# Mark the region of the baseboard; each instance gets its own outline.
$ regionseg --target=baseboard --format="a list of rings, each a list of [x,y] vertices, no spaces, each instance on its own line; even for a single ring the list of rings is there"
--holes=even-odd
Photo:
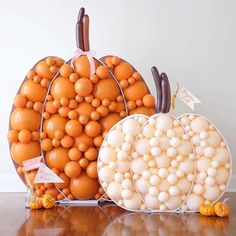
[[[22,182],[17,175],[0,175],[0,192],[24,192],[26,191],[26,187],[25,186]],[[228,187],[227,192],[236,192],[236,175],[232,175],[229,186]]]

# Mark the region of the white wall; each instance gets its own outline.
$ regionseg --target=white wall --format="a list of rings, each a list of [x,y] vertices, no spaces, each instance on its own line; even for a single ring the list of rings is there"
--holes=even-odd
[[[146,1],[140,0],[121,0],[117,1],[105,0],[72,0],[68,1],[56,0],[47,1],[37,0],[32,1],[20,0],[0,0],[0,82],[0,107],[1,111],[0,134],[0,191],[21,191],[25,189],[15,172],[11,162],[6,138],[10,110],[14,96],[26,73],[37,60],[48,55],[56,55],[68,59],[72,56],[75,46],[75,24],[78,11],[81,6],[85,7],[90,17],[91,25],[91,48],[97,52],[97,57],[107,54],[114,53],[128,60],[141,72],[150,86],[153,93],[155,92],[150,70],[151,65],[157,65],[161,71],[165,71],[173,82],[178,81],[189,89],[202,100],[203,104],[197,106],[196,111],[211,119],[225,136],[232,151],[233,158],[236,154],[236,111],[235,100],[236,80],[235,76],[236,60],[236,16],[235,12],[236,1],[232,0],[225,1],[221,0],[150,0]],[[176,115],[190,110],[178,101]],[[230,189],[236,189],[236,164],[234,160],[234,178],[231,182]]]

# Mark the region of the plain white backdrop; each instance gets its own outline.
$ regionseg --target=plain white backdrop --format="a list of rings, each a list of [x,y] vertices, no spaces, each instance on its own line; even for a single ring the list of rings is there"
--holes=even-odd
[[[187,88],[200,99],[203,103],[196,107],[196,112],[201,113],[213,122],[224,135],[230,147],[233,158],[236,154],[236,108],[235,104],[236,88],[236,16],[235,12],[236,1],[232,0],[225,1],[221,0],[150,0],[146,1],[140,0],[83,0],[53,0],[49,1],[37,0],[0,0],[0,125],[0,191],[26,191],[16,173],[11,162],[6,136],[8,129],[9,116],[13,99],[26,73],[40,58],[51,55],[59,56],[67,60],[72,57],[75,46],[75,25],[78,12],[83,5],[90,17],[90,39],[91,49],[96,51],[97,58],[109,54],[115,54],[127,60],[143,75],[151,90],[155,94],[154,84],[150,70],[151,66],[156,65],[160,71],[167,72],[172,84],[172,90],[174,91],[176,81]],[[190,111],[181,101],[177,101],[177,110],[173,113],[177,115]],[[234,170],[229,190],[236,190],[236,171]],[[236,170],[236,161],[232,161]]]

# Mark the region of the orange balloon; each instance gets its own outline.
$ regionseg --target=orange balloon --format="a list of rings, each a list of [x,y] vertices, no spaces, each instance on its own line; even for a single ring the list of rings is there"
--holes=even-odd
[[[89,121],[87,125],[86,123],[85,129],[85,133],[90,137],[94,137],[98,136],[101,131],[101,125],[96,121]]]
[[[130,115],[135,114],[143,114],[149,116],[154,115],[156,113],[154,109],[152,108],[147,107],[143,106],[141,107],[139,107],[129,112]]]
[[[133,71],[134,71],[132,67],[129,63],[125,62],[121,62],[120,64],[115,67],[113,72],[115,77],[116,77],[116,79],[120,81],[120,80],[124,80],[127,79],[132,76]]]
[[[81,152],[77,149],[79,148],[74,147],[70,149],[68,155],[70,159],[70,160],[74,161],[78,161],[81,157]]]
[[[49,113],[49,114],[53,114],[57,112],[57,107],[56,109],[53,105],[53,102],[52,101],[48,101],[47,103],[46,101],[45,107],[45,111]]]
[[[63,65],[62,65],[60,69],[60,73],[63,77],[67,77],[68,78],[73,71],[73,69],[70,65],[66,64],[65,64]]]
[[[43,131],[47,133],[47,134],[50,138],[54,138],[55,136],[55,132],[59,130],[64,132],[66,123],[68,119],[64,118],[57,114],[54,114],[48,119],[44,121],[43,127]]]
[[[65,182],[63,183],[55,183],[55,186],[59,189],[64,189],[68,187],[69,186],[70,178],[67,176],[66,175],[64,172],[60,172],[58,176]]]
[[[26,183],[28,183],[31,187],[33,185],[35,177],[36,177],[38,170],[34,170],[27,172],[25,175],[25,179]]]
[[[76,95],[76,93],[74,89],[74,84],[69,80],[66,78],[60,76],[56,78],[55,81],[53,81],[50,91],[54,99],[59,99],[63,97],[65,97],[71,99],[75,97]]]
[[[113,79],[109,78],[101,80],[99,82],[95,84],[93,92],[94,97],[95,97],[101,100],[105,99],[109,99],[111,101],[115,100],[116,98],[120,93],[120,92],[119,88],[117,84]]]
[[[97,159],[98,153],[96,149],[92,147],[90,147],[84,154],[84,155],[86,158],[87,159],[90,161],[93,161]]]
[[[89,78],[91,73],[90,70],[90,64],[88,60],[87,56],[81,56],[75,60],[74,64],[74,68],[75,72],[79,74],[80,77],[85,78]],[[96,60],[93,60],[95,65],[95,69],[96,68],[98,63],[97,62]]]
[[[11,154],[12,158],[18,165],[22,165],[22,161],[24,161],[35,157],[40,156],[41,152],[40,146],[38,142],[32,141],[28,143],[23,143],[17,142],[19,143],[13,143],[11,147]]]
[[[74,146],[77,147],[81,144],[85,144],[90,147],[93,146],[93,139],[87,135],[86,136],[85,132],[82,132],[79,136],[75,138]]]
[[[90,162],[86,169],[86,172],[89,177],[93,179],[97,179],[98,178],[97,167],[97,162],[95,161],[91,162]]]
[[[91,81],[89,79],[85,78],[81,78],[77,80],[74,86],[76,93],[80,96],[87,96],[91,93],[93,89],[93,85]]]
[[[100,135],[96,137],[95,137],[93,141],[94,141],[94,145],[97,147],[100,147],[103,141],[103,137],[104,136]]]
[[[16,95],[14,99],[14,105],[17,107],[24,107],[26,105],[27,101],[26,97],[23,95]]]
[[[32,138],[31,132],[25,129],[23,130],[21,130],[18,135],[18,138],[20,142],[25,143],[29,143],[31,140],[31,136]]]
[[[77,120],[71,120],[67,122],[65,126],[65,130],[67,134],[73,137],[76,137],[81,134],[82,130],[82,127],[79,121]]]
[[[101,119],[100,123],[102,127],[103,132],[104,131],[107,131],[111,129],[113,125],[117,123],[117,122],[121,120],[121,118],[118,114],[114,113],[112,113],[107,116]]]
[[[78,199],[89,199],[93,198],[96,193],[98,189],[98,184],[97,180],[90,178],[85,172],[81,172],[80,176],[75,178],[72,178],[70,182],[70,190],[73,195]]]
[[[142,81],[137,81],[135,84],[131,85],[127,88],[124,91],[125,96],[127,100],[133,100],[135,101],[141,99],[147,94],[148,94],[148,90],[146,84]]]
[[[45,98],[47,90],[47,89],[41,86],[40,84],[36,83],[32,80],[26,80],[22,85],[20,89],[20,94],[25,96],[28,100],[35,102],[43,102]]]
[[[56,200],[57,200],[57,196],[59,193],[59,192],[55,187],[53,188],[47,189],[45,192],[45,194],[49,194],[50,195]]]
[[[48,79],[52,78],[54,74],[54,72],[53,74],[50,70],[50,68],[45,61],[40,61],[35,67],[35,71],[39,76],[44,77]]]
[[[96,74],[99,78],[104,79],[108,77],[109,73],[109,71],[107,67],[102,65],[100,66],[98,66],[96,70]]]
[[[94,107],[89,103],[83,102],[81,103],[80,103],[76,109],[76,110],[79,114],[80,115],[86,116],[89,117],[92,112],[95,111]]]
[[[61,147],[57,147],[59,148],[55,148],[50,151],[46,153],[46,158],[45,156],[46,164],[47,164],[49,168],[56,168],[61,171],[63,171],[66,164],[69,160],[68,153],[68,149]]]
[[[61,145],[66,148],[69,148],[73,146],[74,140],[71,136],[67,135],[65,135],[61,140]]]
[[[148,94],[144,96],[142,100],[144,106],[149,107],[151,107],[155,105],[155,100],[154,96],[150,95],[152,94]]]
[[[17,108],[12,112],[10,120],[11,126],[13,129],[19,131],[25,129],[32,131],[34,131],[38,129],[40,125],[40,119],[41,121],[40,115],[39,113],[31,109],[25,108]]]
[[[79,163],[75,161],[72,161],[68,162],[65,166],[64,171],[67,176],[71,178],[76,177],[78,177],[80,175],[81,171],[81,169]]]
[[[51,139],[47,138],[45,140],[44,138],[41,142],[41,147],[43,151],[48,151],[52,150],[53,147]]]
[[[10,130],[7,135],[7,137],[10,143],[11,142],[18,142],[18,132],[15,130]]]

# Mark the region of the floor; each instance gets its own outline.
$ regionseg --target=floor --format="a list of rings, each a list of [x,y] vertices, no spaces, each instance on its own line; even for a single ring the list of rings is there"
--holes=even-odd
[[[104,204],[100,206],[92,207],[68,206],[58,206],[50,210],[37,210],[31,211],[24,208],[24,194],[20,193],[0,193],[0,223],[1,235],[8,236],[8,235],[29,236],[33,235],[38,236],[42,235],[46,236],[67,235],[71,236],[76,235],[80,236],[85,235],[94,236],[98,235],[111,236],[122,235],[126,236],[131,235],[138,235],[142,236],[149,235],[173,236],[177,235],[186,236],[184,235],[199,236],[219,236],[224,235],[231,236],[236,235],[236,193],[229,193],[225,194],[224,198],[230,197],[228,202],[231,209],[230,218],[206,217],[201,216],[198,214],[184,214],[180,215],[174,214],[140,214],[127,212],[113,204]]]

